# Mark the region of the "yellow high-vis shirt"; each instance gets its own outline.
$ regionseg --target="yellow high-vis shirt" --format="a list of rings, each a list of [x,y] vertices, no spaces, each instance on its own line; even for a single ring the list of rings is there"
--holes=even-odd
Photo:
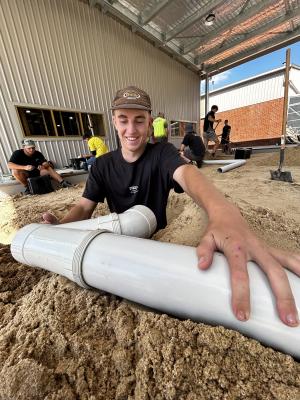
[[[98,137],[94,136],[88,140],[88,146],[90,151],[96,151],[96,158],[108,152],[108,149],[106,145],[102,139]]]
[[[153,124],[154,133],[154,137],[158,138],[159,137],[163,137],[167,136],[166,131],[167,126],[168,126],[166,118],[158,117],[154,119]]]

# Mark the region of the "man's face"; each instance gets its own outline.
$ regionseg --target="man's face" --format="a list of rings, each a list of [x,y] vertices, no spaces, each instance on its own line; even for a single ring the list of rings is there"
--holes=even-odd
[[[113,118],[113,122],[118,134],[121,144],[123,151],[134,153],[138,153],[139,151],[144,149],[146,143],[149,135],[150,130],[150,126],[152,122],[151,116],[149,112],[145,110],[131,109],[120,109],[114,111]]]
[[[35,146],[25,146],[24,148],[23,146],[24,153],[28,156],[32,156],[34,154],[35,150]]]

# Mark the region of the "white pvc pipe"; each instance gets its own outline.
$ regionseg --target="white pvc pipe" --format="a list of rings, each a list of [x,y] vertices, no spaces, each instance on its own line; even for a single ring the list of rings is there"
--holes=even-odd
[[[223,325],[229,328],[235,329],[268,345],[279,349],[296,357],[300,357],[300,327],[291,328],[283,324],[277,315],[274,299],[265,275],[252,261],[248,263],[251,294],[251,319],[246,322],[241,322],[236,319],[231,310],[231,293],[229,271],[225,256],[215,253],[213,264],[209,270],[203,272],[197,268],[196,250],[192,247],[118,235],[101,231],[87,231],[47,226],[42,224],[31,224],[18,231],[11,245],[11,253],[17,261],[29,265],[42,268],[62,275],[84,287],[91,287],[103,290],[173,315],[215,325]],[[288,271],[287,272],[299,312],[300,296],[300,279]]]
[[[232,159],[230,160],[203,160],[203,163],[210,165],[222,164],[226,164],[225,165],[224,167],[220,167],[216,170],[219,172],[223,173],[238,167],[245,164],[246,162],[246,160],[242,159]]]
[[[108,215],[102,216],[96,218],[63,224],[55,225],[51,225],[56,227],[63,228],[90,230],[104,229],[112,232],[129,236],[132,236],[144,238],[150,238],[155,231],[157,226],[156,218],[153,212],[148,207],[141,205],[136,205],[120,214],[112,213]]]

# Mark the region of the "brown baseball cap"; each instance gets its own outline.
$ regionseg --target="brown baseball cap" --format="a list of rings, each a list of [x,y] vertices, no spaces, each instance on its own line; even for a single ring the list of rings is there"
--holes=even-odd
[[[111,107],[112,110],[121,109],[140,109],[150,111],[152,110],[150,97],[146,92],[139,88],[134,86],[128,86],[127,88],[121,89],[117,91]]]

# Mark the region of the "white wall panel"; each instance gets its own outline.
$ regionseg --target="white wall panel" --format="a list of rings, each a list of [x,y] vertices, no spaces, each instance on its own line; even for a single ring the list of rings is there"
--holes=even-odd
[[[264,77],[262,80],[249,81],[237,86],[233,86],[217,91],[211,93],[209,97],[209,109],[213,104],[217,104],[220,112],[255,104],[283,97],[283,74],[268,77]]]
[[[149,92],[153,105],[153,112],[164,111],[168,119],[197,121],[199,117],[199,79],[196,75],[113,19],[101,13],[98,9],[76,0],[0,0],[0,52],[1,62],[0,77],[1,87],[0,100],[1,104],[0,115],[0,167],[3,172],[7,172],[6,163],[11,154],[19,145],[23,136],[16,113],[15,106],[19,104],[30,104],[72,110],[104,113],[108,146],[113,150],[117,144],[111,121],[109,107],[116,90],[129,84],[137,85]],[[40,149],[60,166],[68,164],[68,158],[78,155],[84,149],[81,139],[51,139],[38,139]]]

